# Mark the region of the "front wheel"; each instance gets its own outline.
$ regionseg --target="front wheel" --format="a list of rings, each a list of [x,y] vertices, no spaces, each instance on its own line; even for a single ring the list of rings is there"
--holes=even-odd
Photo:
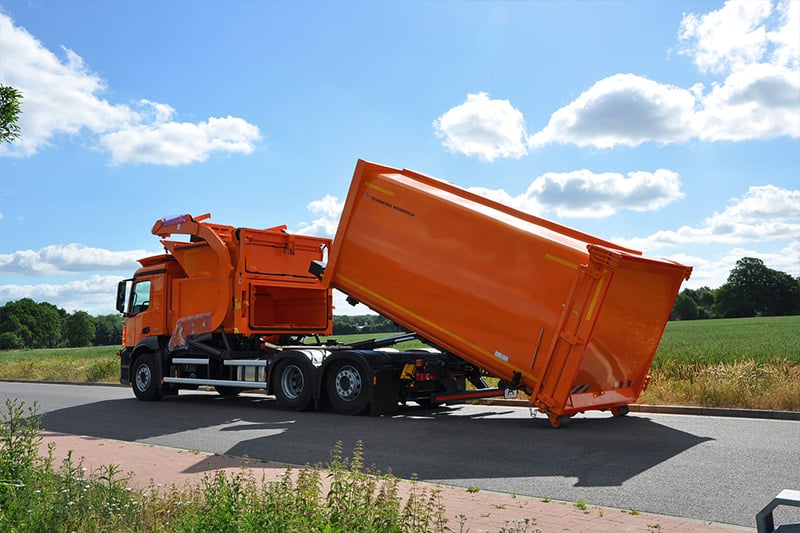
[[[133,369],[131,384],[134,394],[139,400],[148,401],[160,400],[159,387],[160,378],[158,375],[155,358],[153,353],[148,352],[136,358]]]
[[[280,406],[286,409],[301,411],[309,408],[312,398],[312,375],[308,368],[309,365],[304,364],[298,360],[288,359],[277,363],[274,373],[274,393]]]
[[[368,375],[362,364],[352,360],[342,360],[333,363],[326,374],[326,389],[329,400],[335,410],[340,414],[357,415],[363,412],[369,404],[368,387]]]

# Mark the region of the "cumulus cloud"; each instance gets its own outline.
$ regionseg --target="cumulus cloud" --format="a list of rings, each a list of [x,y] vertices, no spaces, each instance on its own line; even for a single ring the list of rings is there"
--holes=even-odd
[[[715,258],[701,257],[683,253],[670,255],[667,258],[682,264],[693,266],[692,276],[686,284],[687,288],[695,288],[704,287],[717,288],[725,283],[730,272],[735,266],[737,261],[744,257],[752,257],[761,259],[770,268],[800,278],[800,241],[795,241],[776,252],[767,252],[745,247],[738,247],[728,250],[723,256]]]
[[[752,186],[742,198],[734,198],[726,209],[707,218],[697,227],[683,226],[675,230],[662,230],[644,238],[626,239],[618,238],[615,242],[638,249],[653,250],[688,244],[732,244],[759,243],[784,240],[794,243],[800,242],[800,190],[788,190],[772,185]]]
[[[100,96],[107,88],[105,81],[93,73],[77,53],[63,46],[61,59],[24,29],[16,26],[8,16],[0,13],[0,57],[13,57],[15,61],[0,61],[0,81],[17,89],[23,94],[19,124],[22,136],[12,144],[0,144],[0,155],[30,156],[51,143],[58,134],[74,135],[89,134],[89,143],[110,154],[112,164],[138,163],[178,165],[204,161],[214,153],[250,154],[260,136],[258,127],[236,117],[211,117],[204,121],[192,123],[174,121],[175,110],[169,105],[143,99],[134,105],[112,103]]]
[[[800,137],[800,72],[791,70],[785,67],[766,64],[753,64],[732,73],[723,84],[715,84],[710,91],[703,99],[703,107],[697,114],[697,130],[694,134],[700,139],[710,141],[739,141],[751,139],[767,139],[783,136]]]
[[[468,94],[465,102],[451,109],[436,119],[433,123],[437,136],[444,139],[443,144],[451,150],[470,156],[474,155],[486,161],[492,161],[497,158],[518,158],[527,154],[525,126],[522,113],[513,107],[508,100],[491,99],[487,93],[481,92],[476,94]]]
[[[618,145],[636,146],[644,142],[653,141],[661,143],[684,142],[690,138],[694,129],[694,108],[697,101],[691,91],[674,86],[664,85],[642,77],[630,74],[618,74],[599,81],[568,105],[556,111],[545,128],[531,136],[528,141],[533,148],[551,143],[572,143],[582,147],[589,146],[608,148]]]
[[[0,305],[10,301],[14,301],[24,298],[30,298],[36,301],[51,303],[70,312],[81,310],[93,315],[102,315],[116,313],[114,297],[120,277],[112,275],[93,275],[87,279],[71,281],[63,284],[53,284],[49,283],[37,284],[16,284],[0,285]]]
[[[435,131],[449,150],[490,161],[497,158],[520,157],[530,150],[554,143],[606,149],[618,146],[635,146],[649,142],[662,144],[683,143],[696,139],[713,142],[800,136],[800,19],[800,2],[785,0],[777,4],[767,1],[740,2],[728,1],[721,9],[703,15],[685,14],[677,35],[681,53],[692,60],[700,72],[720,76],[707,87],[699,83],[686,88],[663,83],[634,74],[615,74],[596,82],[573,101],[553,113],[544,128],[531,134],[526,133],[523,114],[507,100],[492,100],[486,93],[468,94],[466,102],[447,111],[434,122]]]
[[[152,254],[144,250],[124,251],[118,252],[71,243],[66,245],[53,245],[42,248],[38,251],[30,250],[22,250],[7,254],[0,254],[0,273],[10,273],[32,275],[47,275],[77,273],[95,271],[134,271],[138,266],[137,259]]]
[[[297,233],[306,235],[331,236],[335,235],[338,222],[343,210],[344,203],[339,201],[337,197],[330,195],[326,195],[321,199],[310,202],[306,207],[314,214],[319,216],[310,223],[302,223],[300,228]]]
[[[671,170],[660,169],[653,172],[639,171],[631,172],[626,175],[611,172],[596,173],[584,169],[565,173],[547,173],[535,178],[524,193],[514,196],[503,190],[494,190],[474,187],[469,190],[529,213],[543,214],[553,212],[560,217],[587,217],[600,218],[610,216],[622,209],[637,211],[657,210],[683,197],[679,175]]]

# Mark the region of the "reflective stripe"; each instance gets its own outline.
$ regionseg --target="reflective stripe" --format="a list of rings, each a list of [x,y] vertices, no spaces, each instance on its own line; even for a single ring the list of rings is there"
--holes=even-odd
[[[571,394],[575,394],[582,393],[587,391],[589,387],[589,384],[583,384],[581,385],[575,385],[570,391]]]

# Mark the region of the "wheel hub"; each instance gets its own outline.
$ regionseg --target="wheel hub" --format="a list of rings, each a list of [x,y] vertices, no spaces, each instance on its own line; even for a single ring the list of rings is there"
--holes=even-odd
[[[361,377],[359,373],[353,368],[347,365],[338,371],[335,383],[338,396],[344,400],[353,400],[360,394],[362,386]]]

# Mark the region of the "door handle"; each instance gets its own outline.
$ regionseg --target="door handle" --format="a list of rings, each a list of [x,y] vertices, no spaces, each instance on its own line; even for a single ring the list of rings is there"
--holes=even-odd
[[[143,327],[142,332],[144,334],[148,334],[150,331],[149,325],[148,327]]]

